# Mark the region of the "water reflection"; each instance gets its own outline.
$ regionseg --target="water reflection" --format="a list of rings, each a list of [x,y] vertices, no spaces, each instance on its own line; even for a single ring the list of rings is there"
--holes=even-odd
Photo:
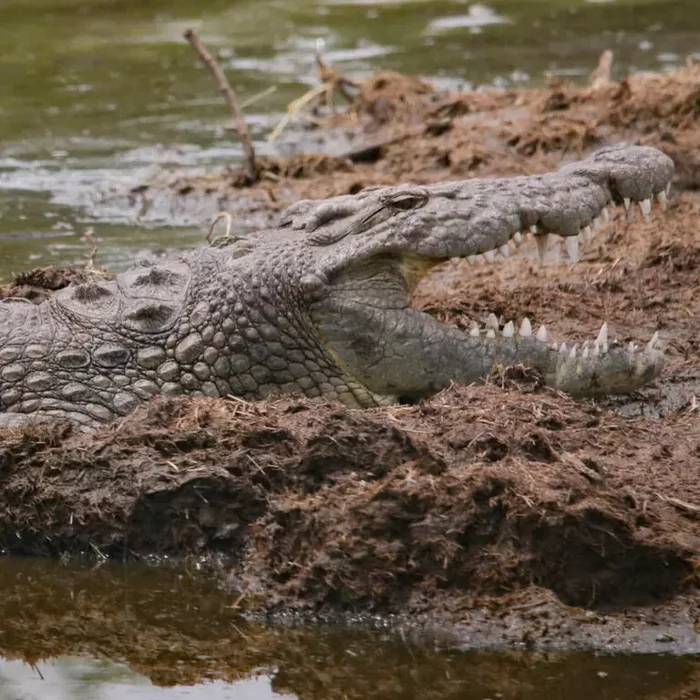
[[[33,664],[17,661],[0,660],[0,698],[16,700],[148,700],[177,700],[184,698],[192,700],[270,700],[297,697],[286,693],[276,693],[271,686],[271,679],[264,675],[232,683],[221,681],[207,681],[195,686],[155,686],[145,677],[131,671],[128,666],[114,662],[83,657],[65,657]]]
[[[253,700],[290,696],[306,700],[353,699],[402,700],[409,698],[452,700],[480,700],[497,697],[506,700],[566,700],[661,698],[663,693],[678,692],[700,682],[700,660],[668,656],[597,656],[586,653],[552,653],[459,651],[445,635],[396,634],[388,630],[295,625],[273,627],[241,619],[237,613],[240,600],[235,593],[223,593],[204,575],[145,566],[106,564],[97,568],[62,565],[58,562],[0,558],[0,657],[0,698],[181,698],[249,698]]]

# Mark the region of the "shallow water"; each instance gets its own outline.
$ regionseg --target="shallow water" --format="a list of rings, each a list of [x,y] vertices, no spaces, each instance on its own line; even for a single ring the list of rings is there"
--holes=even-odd
[[[696,0],[492,0],[485,4],[446,0],[208,0],[195,3],[178,0],[1,0],[0,13],[0,280],[19,270],[43,263],[82,263],[93,245],[81,238],[92,227],[100,262],[118,270],[149,251],[156,253],[201,242],[204,222],[178,229],[161,220],[136,221],[118,208],[99,207],[99,218],[94,217],[94,204],[110,192],[148,181],[173,167],[192,169],[237,160],[241,149],[226,129],[230,119],[210,79],[181,35],[191,25],[218,55],[243,100],[273,85],[277,91],[246,110],[261,153],[298,148],[299,131],[290,130],[280,144],[271,145],[263,138],[277,122],[287,103],[315,84],[314,51],[320,40],[325,56],[347,75],[360,76],[382,67],[432,77],[439,85],[502,86],[542,83],[547,73],[583,80],[604,48],[612,48],[616,54],[615,72],[672,69],[691,56],[699,58],[700,6]]]
[[[157,698],[235,698],[239,700],[263,700],[282,697],[325,700],[336,698],[371,700],[437,699],[572,700],[631,700],[641,698],[674,697],[700,680],[700,660],[670,655],[609,656],[584,653],[459,651],[448,637],[436,633],[429,636],[400,635],[384,628],[364,629],[295,626],[271,627],[241,619],[236,612],[240,600],[235,593],[222,593],[202,573],[137,565],[104,564],[98,567],[19,559],[0,559],[0,698],[18,700]]]

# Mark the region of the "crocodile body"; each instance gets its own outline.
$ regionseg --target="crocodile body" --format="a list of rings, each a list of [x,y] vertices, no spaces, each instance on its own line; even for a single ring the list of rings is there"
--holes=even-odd
[[[518,331],[510,324],[463,332],[411,307],[411,292],[431,267],[453,257],[493,256],[532,230],[542,252],[551,233],[565,238],[570,255],[577,259],[579,233],[596,224],[610,203],[637,201],[647,215],[650,199],[657,195],[662,204],[673,173],[673,162],[657,150],[643,147],[612,147],[547,175],[444,183],[424,187],[408,186],[370,188],[356,195],[298,202],[286,211],[277,228],[210,246],[158,265],[136,267],[109,281],[96,277],[60,290],[42,304],[8,300],[0,303],[0,425],[7,426],[50,416],[66,417],[88,427],[114,420],[157,394],[233,395],[255,400],[284,392],[320,396],[354,406],[370,406],[429,395],[452,382],[473,382],[489,374],[494,364],[522,364],[540,370],[549,384],[576,395],[631,391],[658,373],[662,355],[653,341],[641,353],[609,344],[604,332],[585,350],[549,345],[544,328],[534,334],[525,320]]]

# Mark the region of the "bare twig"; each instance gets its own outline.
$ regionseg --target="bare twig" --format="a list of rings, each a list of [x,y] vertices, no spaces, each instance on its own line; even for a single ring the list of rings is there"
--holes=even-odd
[[[343,76],[334,68],[327,63],[319,51],[316,51],[315,56],[321,84],[311,89],[288,105],[287,112],[266,139],[272,141],[279,137],[288,124],[301,110],[314,101],[321,99],[334,111],[333,100],[334,91],[339,91],[348,102],[352,103],[354,99],[349,88],[359,88],[359,83]]]
[[[236,94],[227,79],[222,69],[192,29],[187,29],[184,33],[184,37],[197,53],[202,61],[212,74],[220,90],[225,97],[229,108],[234,118],[236,129],[244,150],[244,159],[243,170],[248,184],[254,183],[257,179],[255,153],[242,110],[239,105]]]

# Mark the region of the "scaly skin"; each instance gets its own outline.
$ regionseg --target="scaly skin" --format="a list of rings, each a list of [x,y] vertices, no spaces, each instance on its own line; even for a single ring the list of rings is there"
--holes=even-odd
[[[277,228],[201,249],[163,265],[138,267],[117,276],[115,281],[94,280],[68,287],[40,305],[16,301],[0,302],[0,425],[14,425],[36,418],[62,416],[89,427],[123,416],[157,394],[238,395],[252,400],[286,392],[320,396],[352,406],[370,406],[429,395],[452,382],[474,382],[489,374],[494,365],[522,364],[541,371],[550,385],[577,395],[632,391],[658,373],[662,356],[654,340],[642,353],[608,345],[604,328],[596,343],[581,351],[548,345],[542,328],[534,337],[526,321],[517,333],[511,324],[464,333],[410,307],[410,295],[418,281],[433,266],[450,258],[492,254],[534,227],[540,249],[545,248],[549,232],[565,237],[570,254],[577,259],[579,231],[587,232],[609,203],[635,199],[648,214],[648,199],[657,194],[662,204],[674,170],[671,160],[653,148],[615,146],[547,175],[507,179],[473,180],[432,185],[371,188],[355,196],[299,202],[288,209]]]

